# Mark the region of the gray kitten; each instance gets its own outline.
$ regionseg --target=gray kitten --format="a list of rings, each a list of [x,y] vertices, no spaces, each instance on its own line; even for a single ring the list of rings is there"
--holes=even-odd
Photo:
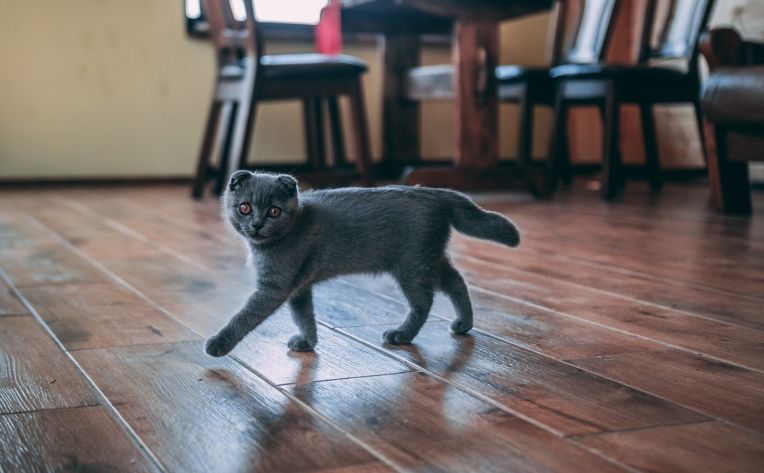
[[[298,351],[311,351],[318,342],[312,302],[312,285],[334,277],[354,273],[390,273],[398,282],[410,306],[410,311],[400,327],[384,332],[384,341],[393,344],[410,343],[426,320],[431,307],[435,289],[446,293],[455,307],[457,316],[451,325],[453,333],[464,334],[472,328],[473,312],[467,288],[460,274],[450,263],[445,251],[452,226],[461,233],[515,247],[519,244],[519,233],[514,224],[499,214],[482,210],[467,197],[454,191],[420,187],[392,186],[377,188],[353,188],[298,192],[297,181],[291,176],[237,171],[232,175],[222,201],[222,212],[226,221],[247,243],[251,251],[257,274],[256,290],[229,323],[206,342],[206,352],[213,356],[225,356],[249,333],[287,301],[300,333],[289,340],[288,348]]]

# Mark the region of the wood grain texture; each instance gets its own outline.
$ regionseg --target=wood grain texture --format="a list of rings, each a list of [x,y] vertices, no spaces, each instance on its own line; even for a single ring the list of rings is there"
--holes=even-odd
[[[411,368],[376,351],[322,326],[318,326],[318,336],[319,342],[314,351],[301,353],[290,351],[287,346],[287,340],[298,332],[286,308],[281,308],[247,337],[234,350],[232,354],[240,363],[254,370],[274,384],[285,384],[310,382],[351,377],[378,375],[411,371]],[[232,313],[206,309],[197,306],[175,305],[168,309],[175,316],[206,336],[210,336],[226,323]]]
[[[715,417],[721,418],[764,433],[764,374],[750,371],[728,364],[674,350],[657,351],[606,356],[570,361],[575,365],[622,383],[665,398]]]
[[[302,471],[348,467],[373,463],[377,460],[327,423],[311,415],[281,393],[239,366],[230,359],[214,359],[204,355],[198,342],[179,343],[78,351],[74,354],[114,406],[169,471]]]
[[[529,272],[515,270],[509,264],[499,265],[457,255],[453,260],[469,282],[494,292],[505,294],[595,323],[604,325],[686,349],[706,354],[735,363],[757,369],[764,369],[764,332],[721,323],[629,299],[612,296],[585,286],[572,285],[567,281],[555,280]]]
[[[4,415],[0,415],[0,436],[3,440],[2,454],[0,458],[0,471],[73,471],[94,472],[98,471],[123,472],[141,472],[154,471],[152,466],[107,413],[99,406]]]
[[[523,349],[478,333],[466,336],[452,335],[446,322],[428,322],[410,347],[385,346],[391,353],[448,379],[459,386],[464,386],[489,397],[512,411],[559,435],[571,435],[679,423],[705,419],[702,415],[663,400]],[[381,330],[391,327],[357,327],[343,330],[376,345],[382,345],[379,341]]]
[[[291,391],[304,402],[325,413],[338,425],[386,456],[398,467],[406,471],[437,471],[536,472],[568,471],[571,465],[576,465],[576,471],[623,471],[604,460],[526,422],[422,374],[403,374],[379,377],[359,378],[291,386]],[[557,454],[549,455],[549,450],[554,450]]]
[[[17,297],[7,285],[0,279],[0,316],[19,315],[27,313],[27,311]]]
[[[607,452],[608,456],[640,471],[655,472],[691,473],[701,471],[712,471],[720,473],[730,473],[759,472],[764,464],[764,437],[714,421],[693,424],[663,427],[627,432],[612,433],[581,438],[579,442],[597,451]]]
[[[22,317],[0,317],[0,413],[12,413],[56,408],[90,406],[99,404],[77,369],[30,315]]]
[[[473,287],[470,291],[475,318],[475,327],[518,346],[558,359],[583,357],[657,349],[660,345],[565,316],[539,306],[505,297]],[[383,324],[383,320],[391,321],[400,319],[400,301],[404,300],[399,288],[391,278],[381,277],[354,276],[342,279],[340,283],[327,283],[327,287],[348,295],[358,291],[363,300],[368,300],[363,309],[348,310],[347,321],[337,326],[344,327],[363,325]],[[434,301],[431,316],[451,320],[456,316],[452,304],[443,294],[437,294]],[[319,315],[323,321],[331,323],[332,311],[320,311]],[[385,315],[377,320],[370,319],[372,315],[379,313]],[[349,296],[337,304],[351,304]]]
[[[764,329],[764,318],[761,314],[762,301],[721,291],[715,291],[674,281],[659,280],[642,274],[625,272],[618,266],[593,263],[596,257],[592,257],[577,250],[566,251],[564,255],[553,258],[554,264],[545,263],[541,256],[550,255],[559,243],[545,242],[542,246],[533,241],[536,235],[526,237],[533,242],[508,256],[490,245],[467,240],[463,238],[455,238],[452,248],[461,254],[500,264],[506,263],[507,258],[511,258],[512,267],[555,279],[570,280],[570,274],[576,274],[575,283],[584,285],[642,301],[660,305],[666,308],[677,309],[732,324],[760,330]]]
[[[57,284],[66,284],[100,282],[105,280],[105,276],[81,258],[58,244],[52,244],[38,247],[7,250],[0,250],[0,266],[14,285],[18,287]]]
[[[158,308],[149,304],[127,289],[110,283],[35,287],[23,288],[23,294],[68,350],[168,342],[196,339],[201,337],[174,320]]]

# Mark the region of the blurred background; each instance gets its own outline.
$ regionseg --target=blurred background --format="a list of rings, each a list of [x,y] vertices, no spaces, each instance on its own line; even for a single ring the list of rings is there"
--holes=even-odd
[[[214,78],[214,57],[209,43],[187,35],[186,13],[192,16],[199,10],[195,0],[131,0],[31,0],[23,2],[0,0],[0,55],[3,64],[0,76],[0,180],[47,178],[114,177],[191,177],[194,169]],[[300,102],[279,102],[261,106],[250,152],[250,163],[305,160]],[[548,12],[506,22],[501,27],[501,64],[546,65]],[[657,117],[665,168],[699,168],[702,164],[699,151],[686,153],[686,146],[698,147],[690,108],[662,109]],[[373,157],[378,160],[381,150],[381,79],[379,50],[373,38],[345,41],[344,52],[361,58],[371,66],[364,79]],[[423,104],[421,150],[424,159],[448,159],[452,155],[451,128],[451,103]],[[710,25],[733,25],[750,37],[764,37],[763,5],[760,0],[718,0]],[[257,16],[262,22],[316,23],[323,0],[258,0],[255,4]],[[579,139],[597,133],[598,120],[584,120],[589,123],[578,132],[573,124],[573,162],[599,162],[599,139]],[[512,159],[517,144],[516,106],[501,105],[499,155]],[[290,40],[275,27],[267,44],[267,53],[313,51],[312,35]],[[534,156],[545,155],[551,112],[540,108],[534,133]],[[449,44],[426,44],[422,49],[422,64],[434,64],[450,62]],[[641,160],[640,139],[636,135],[633,146],[623,145],[626,162]],[[683,153],[675,152],[672,140]],[[585,117],[588,111],[575,112]]]

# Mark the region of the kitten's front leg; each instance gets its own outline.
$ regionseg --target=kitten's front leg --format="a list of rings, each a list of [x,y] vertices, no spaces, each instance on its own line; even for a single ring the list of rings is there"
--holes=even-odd
[[[251,331],[259,325],[285,302],[287,296],[280,291],[258,289],[232,319],[215,335],[206,341],[205,352],[212,356],[219,357],[227,354]]]
[[[291,350],[298,351],[311,351],[317,343],[317,331],[313,309],[312,296],[312,287],[307,287],[294,295],[289,301],[290,310],[292,317],[301,334],[293,336],[288,342],[288,345]]]

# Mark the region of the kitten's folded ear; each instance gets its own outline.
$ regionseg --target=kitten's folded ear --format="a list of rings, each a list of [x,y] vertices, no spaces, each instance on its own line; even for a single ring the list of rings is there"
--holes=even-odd
[[[290,175],[283,174],[278,176],[277,177],[277,182],[280,188],[286,195],[291,197],[296,194],[297,190],[297,181],[294,177]]]
[[[251,172],[244,170],[240,170],[233,173],[229,179],[228,190],[232,191],[236,189],[245,181],[252,177],[253,174]]]

